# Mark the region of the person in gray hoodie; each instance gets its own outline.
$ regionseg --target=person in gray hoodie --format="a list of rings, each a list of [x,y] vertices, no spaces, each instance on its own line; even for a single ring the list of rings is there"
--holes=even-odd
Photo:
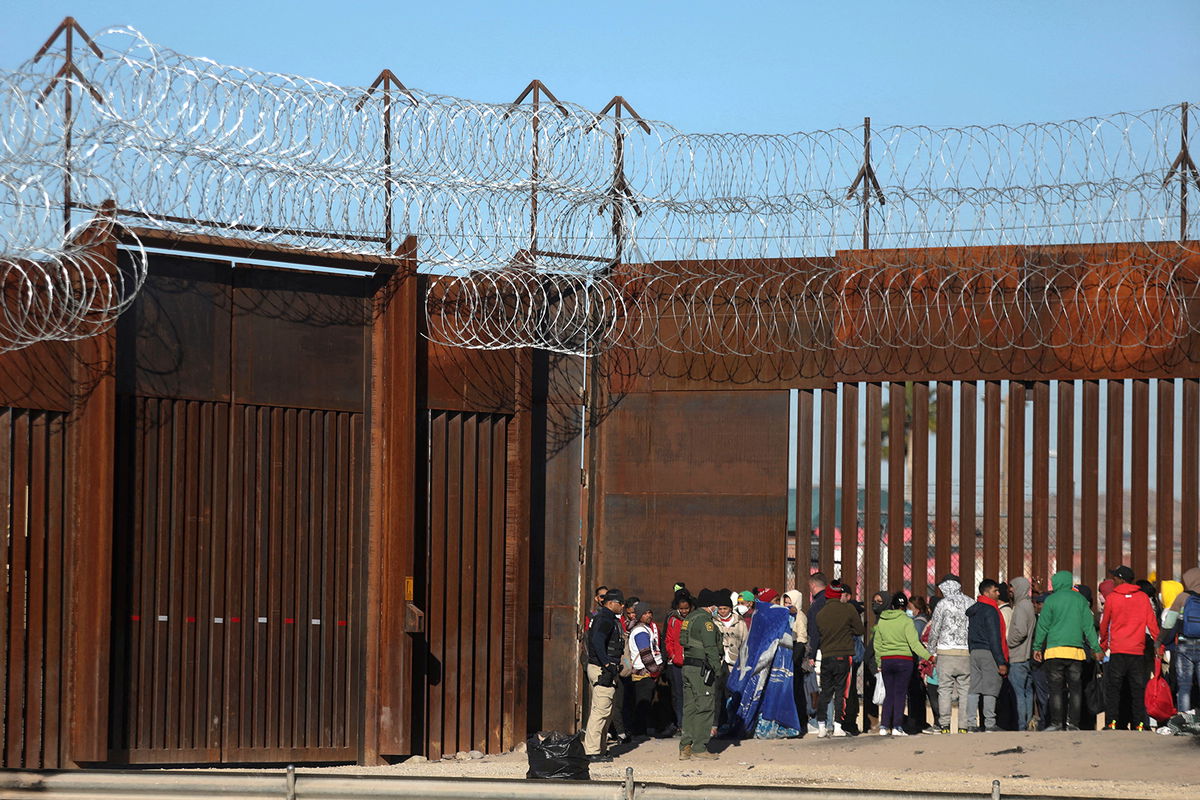
[[[1032,600],[1030,581],[1023,577],[1012,578],[1013,605],[1011,621],[1007,628],[1007,642],[1009,650],[1009,681],[1015,693],[1018,729],[1023,732],[1027,729],[1032,716],[1034,692],[1031,659],[1032,641],[1037,621],[1037,616]]]
[[[957,699],[960,709],[960,733],[966,733],[968,723],[965,714],[970,682],[971,667],[968,640],[968,621],[965,610],[972,605],[972,600],[963,594],[959,577],[949,573],[937,584],[943,599],[937,604],[929,625],[928,649],[933,655],[932,660],[938,671],[939,713],[938,728],[930,732],[951,733],[952,704]]]

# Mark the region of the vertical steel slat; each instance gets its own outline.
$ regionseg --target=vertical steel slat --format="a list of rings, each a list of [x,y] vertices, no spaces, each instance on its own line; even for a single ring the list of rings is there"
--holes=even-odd
[[[1174,572],[1174,481],[1175,425],[1174,380],[1159,378],[1156,382],[1157,394],[1156,466],[1155,563],[1156,578],[1161,581],[1180,573]]]
[[[913,401],[912,446],[913,450],[912,487],[912,552],[913,576],[912,593],[917,596],[928,596],[929,591],[928,483],[929,467],[929,384],[924,381],[914,383]]]
[[[30,412],[16,410],[13,415],[10,553],[8,582],[10,603],[8,638],[8,663],[6,705],[6,719],[7,749],[5,763],[13,767],[28,766],[25,744],[24,701],[26,690],[25,681],[29,667],[26,655],[26,626],[28,579],[28,531],[30,464]]]
[[[821,570],[827,571],[829,579],[834,577],[834,532],[839,523],[836,517],[837,467],[837,429],[838,425],[837,394],[835,389],[821,389],[820,472],[819,545],[819,565]]]
[[[974,576],[976,569],[977,549],[976,542],[978,529],[976,487],[977,463],[977,422],[978,406],[977,387],[974,381],[960,382],[960,415],[959,534],[960,576],[969,584],[974,582],[974,578],[967,579],[967,575]]]
[[[182,554],[187,546],[184,522],[186,515],[184,485],[187,469],[186,453],[187,443],[187,401],[169,400],[172,423],[169,440],[170,479],[166,486],[168,509],[164,525],[160,527],[160,539],[166,550],[166,571],[159,576],[163,589],[164,604],[159,613],[167,615],[167,621],[160,624],[165,640],[165,671],[158,677],[163,683],[163,714],[161,747],[165,749],[178,749],[179,743],[182,628],[182,585],[183,571]]]
[[[297,414],[295,431],[296,441],[296,512],[297,551],[303,565],[302,578],[296,582],[299,593],[298,627],[297,677],[294,682],[296,707],[294,715],[293,741],[296,747],[319,748],[317,720],[314,711],[320,696],[320,678],[317,661],[323,629],[333,623],[322,615],[319,600],[319,589],[326,577],[322,567],[318,542],[310,517],[313,491],[311,480],[311,423],[314,411],[301,409]]]
[[[905,384],[892,381],[889,385],[888,483],[887,570],[887,585],[890,591],[901,591],[905,585],[905,564],[904,543],[906,526],[905,513],[905,474],[906,454],[905,449],[907,438],[905,428],[907,417]]]
[[[335,665],[337,712],[335,718],[336,748],[349,747],[351,740],[351,694],[352,673],[350,660],[352,656],[351,630],[360,620],[350,618],[353,612],[349,574],[353,551],[349,527],[353,480],[353,459],[347,414],[329,411],[328,416],[334,429],[336,448],[335,468],[335,532],[338,544],[336,564],[337,606],[341,618],[349,620],[350,624],[339,628]]]
[[[1074,477],[1075,449],[1075,388],[1074,381],[1060,380],[1058,384],[1058,400],[1057,473],[1055,484],[1056,500],[1055,571],[1068,568],[1075,572],[1074,515],[1076,490]]]
[[[195,571],[194,555],[197,547],[197,535],[195,509],[196,449],[199,443],[196,431],[196,402],[179,400],[177,404],[180,420],[176,430],[180,445],[175,454],[178,478],[174,483],[174,524],[173,565],[178,571],[173,579],[173,607],[171,626],[175,636],[174,654],[179,664],[171,689],[176,710],[175,723],[169,726],[168,734],[175,748],[188,748],[196,746],[189,734],[194,710],[188,696],[190,689],[198,680],[191,640],[196,624],[187,620],[195,618],[196,610],[194,605]]]
[[[1200,564],[1200,519],[1198,515],[1198,479],[1200,475],[1200,408],[1200,379],[1184,379],[1183,384],[1181,483],[1180,489],[1181,507],[1180,541],[1181,545],[1181,573]]]
[[[1032,498],[1032,575],[1047,575],[1049,567],[1050,431],[1050,382],[1042,380],[1033,385],[1034,394],[1033,445],[1034,452]]]
[[[333,501],[328,466],[331,457],[325,422],[326,412],[313,411],[311,423],[314,484],[312,517],[314,530],[318,531],[321,541],[324,580],[321,585],[322,615],[333,621],[323,638],[320,679],[320,746],[333,748],[335,742],[334,713],[336,688],[334,684],[335,658],[339,632],[349,622],[338,614],[335,591],[336,536],[329,521]]]
[[[271,434],[270,469],[266,474],[265,489],[269,496],[269,517],[267,555],[263,563],[267,600],[263,614],[267,620],[264,626],[267,638],[266,705],[266,749],[284,747],[282,735],[283,708],[286,704],[285,673],[289,666],[284,663],[285,618],[284,597],[284,579],[288,570],[295,567],[287,561],[283,489],[283,477],[285,473],[284,450],[286,438],[283,422],[284,409],[279,408],[263,408],[264,422]]]
[[[459,646],[463,622],[460,604],[461,593],[460,580],[462,525],[462,476],[463,472],[462,441],[463,414],[457,412],[451,416],[448,437],[447,529],[446,577],[446,625],[444,645],[443,681],[455,696],[444,704],[443,713],[445,718],[443,742],[447,752],[457,752],[460,739],[458,721],[458,701],[460,661]]]
[[[190,631],[193,643],[192,660],[189,672],[193,677],[186,689],[191,710],[187,735],[193,748],[206,749],[209,744],[205,724],[211,713],[207,703],[211,695],[209,655],[213,630],[211,600],[208,590],[212,565],[210,561],[214,546],[212,535],[211,515],[212,405],[207,402],[196,402],[194,427],[196,438],[196,452],[193,469],[189,482],[194,491],[191,506],[195,519],[196,534],[195,563],[189,615],[194,619]]]
[[[64,613],[63,575],[68,561],[64,558],[65,468],[65,427],[62,413],[48,414],[48,433],[47,508],[48,512],[46,593],[47,601],[46,671],[43,705],[45,709],[43,767],[50,769],[61,768],[65,748],[60,740],[61,729],[60,722],[64,717],[66,709],[62,708],[62,659],[67,617]]]
[[[20,766],[9,761],[8,743],[13,731],[8,726],[8,713],[10,706],[8,687],[8,679],[14,666],[10,664],[9,651],[10,623],[13,619],[10,608],[14,597],[12,589],[14,564],[11,557],[15,528],[12,508],[13,458],[16,446],[13,436],[13,408],[0,406],[0,522],[4,523],[0,542],[0,566],[6,577],[6,590],[0,606],[0,756],[5,767]]]
[[[169,629],[171,613],[170,603],[171,597],[170,573],[173,533],[172,485],[175,478],[174,450],[176,425],[174,404],[167,399],[158,402],[160,428],[158,440],[157,467],[159,472],[157,477],[158,501],[153,529],[155,548],[154,582],[155,586],[153,612],[156,616],[152,623],[154,656],[154,668],[150,675],[154,687],[150,742],[153,749],[165,749],[168,745],[169,689],[172,676],[170,655],[171,633]]]
[[[1099,532],[1098,512],[1099,504],[1099,487],[1100,385],[1098,380],[1083,381],[1083,395],[1082,406],[1083,422],[1081,450],[1081,485],[1080,489],[1081,511],[1080,529],[1082,561],[1079,574],[1082,582],[1087,585],[1096,585]]]
[[[463,414],[462,438],[461,507],[461,526],[459,572],[460,576],[459,589],[460,624],[457,632],[459,660],[459,680],[457,692],[458,732],[457,751],[469,751],[474,748],[473,720],[475,675],[477,593],[476,589],[479,576],[476,570],[476,506],[478,469],[477,452],[478,414]]]
[[[468,695],[472,697],[472,748],[488,753],[487,677],[490,665],[488,649],[490,620],[488,613],[491,598],[477,588],[498,580],[490,570],[490,533],[491,425],[489,416],[476,414],[474,424],[476,431],[471,483],[473,484],[472,501],[475,507],[475,530],[473,560],[475,567],[475,587],[470,596],[474,612],[474,629],[472,682]]]
[[[505,575],[507,501],[508,493],[507,480],[508,426],[509,416],[492,416],[491,464],[491,514],[490,570],[493,576]],[[501,752],[503,745],[503,694],[505,654],[504,649],[504,626],[510,624],[508,615],[504,613],[503,581],[498,578],[491,582],[490,623],[488,685],[489,711],[489,745],[493,752]]]
[[[935,463],[935,558],[937,579],[951,570],[952,536],[952,483],[952,458],[954,417],[953,400],[953,383],[942,381],[937,383],[936,398],[937,421]]]
[[[881,522],[882,412],[882,384],[873,382],[866,384],[865,489],[863,557],[863,576],[862,597],[866,598],[869,592],[874,592],[879,585],[881,547],[883,535]],[[873,611],[868,603],[866,616],[868,624],[874,623]]]
[[[280,635],[279,748],[293,748],[299,746],[294,735],[295,716],[300,670],[296,658],[300,626],[306,623],[297,604],[297,586],[309,579],[302,574],[297,542],[295,479],[296,451],[296,409],[282,409],[281,420],[282,448],[281,468],[274,478],[280,498],[281,559],[278,631]]]
[[[141,499],[136,510],[134,553],[132,557],[138,577],[139,603],[133,607],[140,620],[135,625],[138,641],[138,662],[137,673],[129,691],[133,724],[129,745],[131,749],[144,749],[152,747],[151,728],[155,667],[153,654],[154,628],[156,624],[155,589],[156,512],[158,495],[157,484],[159,473],[157,456],[162,423],[158,400],[138,397],[135,427],[141,431],[137,455],[137,483]]]
[[[30,413],[29,445],[30,449],[28,522],[27,529],[28,560],[26,614],[26,694],[24,702],[25,718],[25,765],[32,767],[42,767],[43,738],[42,733],[45,656],[45,597],[44,593],[46,572],[47,505],[46,500],[48,456],[47,449],[48,429],[45,411],[35,411]]]
[[[1130,564],[1136,576],[1145,577],[1149,570],[1149,540],[1148,535],[1149,513],[1148,497],[1149,485],[1149,427],[1150,393],[1149,381],[1143,379],[1132,380],[1132,404],[1130,494]]]
[[[983,570],[985,575],[993,576],[1000,574],[1001,508],[1001,471],[1004,461],[1002,449],[1007,443],[1002,441],[1002,406],[1001,397],[1002,389],[1000,381],[990,380],[985,382],[984,415],[984,463],[983,506],[984,510],[983,531]]]
[[[842,413],[841,417],[842,439],[842,476],[841,480],[842,502],[841,545],[841,574],[843,580],[860,592],[870,591],[860,583],[858,576],[858,556],[857,552],[858,530],[858,456],[860,444],[858,434],[859,402],[859,389],[856,383],[843,383],[842,388]]]
[[[796,521],[795,584],[807,595],[805,580],[812,570],[813,455],[814,451],[814,390],[803,389],[798,392],[796,473]]]
[[[1026,388],[1021,381],[1009,381],[1007,461],[1008,472],[1007,479],[1007,573],[1014,576],[1025,574],[1027,553],[1025,537],[1025,468]]]
[[[229,407],[223,403],[211,403],[209,468],[212,493],[208,503],[210,533],[212,545],[208,586],[210,599],[207,605],[211,616],[208,659],[209,687],[208,712],[204,720],[206,746],[220,754],[222,746],[222,724],[228,675],[226,651],[234,629],[231,623],[231,598],[223,589],[235,569],[230,565],[238,563],[229,558],[227,522],[233,507],[229,492],[230,467],[239,459],[237,453],[229,448]],[[217,617],[223,619],[219,625],[214,622]]]
[[[1123,478],[1125,452],[1124,435],[1124,409],[1125,381],[1109,379],[1107,383],[1106,480],[1105,568],[1110,569],[1125,563],[1124,543],[1123,504],[1124,483]]]
[[[270,593],[271,575],[277,567],[273,564],[277,551],[274,545],[275,508],[271,498],[274,452],[278,441],[271,423],[270,408],[248,407],[248,413],[254,417],[256,434],[255,451],[258,468],[253,477],[256,524],[250,529],[255,535],[255,566],[253,576],[253,619],[247,622],[254,633],[252,671],[244,676],[243,702],[251,713],[254,721],[252,737],[248,747],[269,748],[274,745],[271,720],[275,705],[272,700],[274,682],[271,626],[272,598]]]
[[[447,488],[449,464],[448,437],[448,413],[431,411],[429,512],[430,516],[428,537],[429,569],[428,591],[430,596],[426,603],[426,632],[429,650],[429,680],[425,683],[428,696],[426,721],[427,727],[426,737],[427,757],[436,760],[443,756],[445,694],[443,688],[445,681],[444,669],[445,657],[445,589],[447,526]]]

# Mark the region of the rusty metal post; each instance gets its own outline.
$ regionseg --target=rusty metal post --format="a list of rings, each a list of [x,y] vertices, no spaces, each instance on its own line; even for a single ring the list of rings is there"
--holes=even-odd
[[[1179,241],[1186,241],[1188,224],[1188,201],[1189,183],[1194,181],[1200,188],[1200,171],[1191,157],[1188,145],[1189,114],[1189,103],[1185,101],[1181,105],[1181,136],[1179,153],[1168,170],[1162,184],[1165,189],[1173,177],[1178,176],[1180,187],[1180,224]]]
[[[854,197],[861,184],[862,228],[862,246],[864,250],[870,248],[870,206],[873,193],[880,205],[885,205],[885,196],[877,180],[871,161],[870,143],[871,139],[871,117],[864,117],[863,134],[863,162],[846,195],[847,199]]]
[[[411,91],[398,79],[390,69],[383,69],[355,105],[355,111],[361,110],[370,96],[379,88],[382,96],[382,111],[384,166],[384,241],[386,255],[393,255],[394,221],[394,183],[392,173],[392,88],[398,89],[415,106],[417,102]]]
[[[531,146],[531,198],[530,221],[530,254],[531,258],[538,254],[538,192],[540,176],[540,116],[541,100],[543,93],[565,118],[570,115],[566,108],[540,80],[534,78],[512,103],[513,107],[519,105],[530,97],[533,111],[531,121],[533,140]],[[510,112],[506,112],[502,118],[507,119]]]
[[[74,206],[72,190],[72,163],[71,159],[74,109],[73,82],[79,82],[93,97],[97,102],[103,104],[103,98],[95,88],[80,72],[74,61],[74,36],[77,32],[91,50],[99,57],[103,57],[103,53],[73,17],[67,16],[56,28],[31,60],[36,63],[43,58],[60,35],[65,34],[65,50],[64,63],[43,90],[37,101],[40,107],[60,80],[64,81],[64,109],[63,116],[64,140],[63,230],[65,236],[69,234],[71,227],[71,213]]]

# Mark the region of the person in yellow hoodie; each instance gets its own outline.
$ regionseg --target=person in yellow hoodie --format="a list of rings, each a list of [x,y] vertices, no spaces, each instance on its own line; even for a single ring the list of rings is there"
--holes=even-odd
[[[1038,662],[1044,662],[1049,686],[1049,724],[1044,731],[1078,730],[1082,713],[1082,669],[1089,650],[1098,661],[1103,657],[1090,605],[1086,599],[1074,589],[1072,572],[1064,570],[1054,574],[1051,583],[1053,591],[1046,599],[1035,630],[1033,645],[1033,659]],[[1069,692],[1068,706],[1064,714],[1063,701],[1064,688]]]

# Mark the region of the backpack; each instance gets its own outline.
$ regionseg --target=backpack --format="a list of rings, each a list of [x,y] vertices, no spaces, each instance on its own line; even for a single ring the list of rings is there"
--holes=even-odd
[[[1189,639],[1200,639],[1200,596],[1194,595],[1190,595],[1185,603],[1181,617],[1182,623],[1180,635]]]

